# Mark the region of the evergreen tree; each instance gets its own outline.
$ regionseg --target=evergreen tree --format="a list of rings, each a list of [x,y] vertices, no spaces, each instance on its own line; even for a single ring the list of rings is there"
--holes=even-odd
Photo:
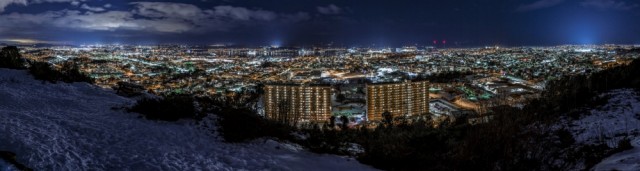
[[[344,130],[348,129],[349,120],[348,117],[343,115],[343,116],[340,117],[341,123],[342,121],[341,126],[342,130]]]
[[[391,125],[393,122],[393,115],[388,111],[386,111],[382,113],[383,122],[388,125]]]
[[[21,69],[25,69],[24,62],[24,61],[21,56],[17,47],[15,46],[8,46],[1,49],[0,54],[0,68]]]

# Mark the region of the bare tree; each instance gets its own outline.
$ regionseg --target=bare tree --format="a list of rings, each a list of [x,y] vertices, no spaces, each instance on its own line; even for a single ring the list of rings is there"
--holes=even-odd
[[[295,110],[291,105],[291,101],[289,100],[282,100],[278,102],[278,111],[274,114],[277,115],[273,117],[276,121],[289,125],[297,125],[299,120],[300,120],[300,113],[296,112],[293,111]]]

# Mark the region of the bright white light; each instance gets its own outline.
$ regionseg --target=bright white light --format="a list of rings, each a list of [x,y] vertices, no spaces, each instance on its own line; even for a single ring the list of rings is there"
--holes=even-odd
[[[586,53],[587,52],[591,52],[594,50],[592,49],[577,49],[574,51],[579,52]]]

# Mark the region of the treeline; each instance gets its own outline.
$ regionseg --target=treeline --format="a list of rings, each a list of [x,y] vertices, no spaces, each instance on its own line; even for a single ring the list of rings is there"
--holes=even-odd
[[[79,68],[78,64],[73,61],[68,61],[63,63],[57,68],[49,63],[45,62],[41,62],[23,59],[18,48],[14,46],[8,46],[3,48],[0,52],[0,68],[19,69],[28,69],[29,73],[36,79],[53,83],[60,81],[68,83],[77,82],[82,82],[93,83],[95,80],[88,75],[81,72]]]
[[[232,99],[215,96],[194,97],[194,96],[182,94],[167,94],[157,98],[145,97],[138,101],[134,106],[127,108],[127,112],[135,112],[141,114],[142,117],[152,120],[169,121],[176,121],[182,119],[191,119],[199,122],[209,114],[213,114],[217,115],[217,129],[211,129],[212,133],[218,133],[228,142],[236,143],[240,142],[244,142],[263,137],[272,137],[285,140],[293,140],[294,138],[290,133],[298,129],[283,123],[265,119],[264,117],[257,115],[255,111],[248,107],[244,104]],[[206,127],[212,126],[210,125],[203,125]]]

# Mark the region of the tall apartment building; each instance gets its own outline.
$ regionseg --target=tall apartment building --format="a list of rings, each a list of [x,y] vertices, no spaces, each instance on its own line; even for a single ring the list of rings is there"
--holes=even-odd
[[[390,112],[394,117],[407,116],[414,116],[427,114],[429,111],[428,81],[415,82],[405,81],[406,82],[396,83],[368,84],[366,85],[367,91],[367,116],[369,121],[379,121],[383,119],[382,114],[386,111]]]
[[[323,122],[328,121],[331,116],[331,86],[294,85],[266,85],[264,89],[265,91],[263,102],[265,109],[265,116],[270,119],[292,124],[308,122]]]

